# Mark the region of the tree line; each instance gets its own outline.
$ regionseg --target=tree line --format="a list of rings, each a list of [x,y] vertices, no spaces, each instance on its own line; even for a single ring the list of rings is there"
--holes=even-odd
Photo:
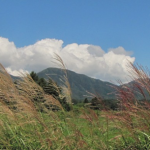
[[[69,111],[73,108],[71,106],[68,102],[67,104],[67,100],[65,96],[62,96],[62,88],[58,85],[57,84],[57,83],[53,81],[53,80],[49,78],[47,82],[44,78],[37,77],[39,76],[33,71],[30,73],[31,78],[40,86],[41,86],[46,94],[51,95],[57,100],[58,100],[64,109],[64,110]]]

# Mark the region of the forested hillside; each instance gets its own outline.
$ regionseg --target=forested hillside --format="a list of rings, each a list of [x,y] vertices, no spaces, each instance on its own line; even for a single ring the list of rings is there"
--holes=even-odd
[[[111,87],[114,86],[116,87],[116,85],[110,84],[112,83],[102,81],[97,79],[91,78],[87,76],[82,74],[78,74],[72,71],[67,70],[67,76],[71,87],[72,93],[72,98],[75,99],[79,99],[77,100],[83,99],[91,94],[88,93],[92,93],[98,96],[100,96],[104,99],[111,99],[115,98],[114,92],[114,88]],[[58,85],[63,85],[63,76],[65,75],[63,71],[63,70],[56,68],[48,68],[36,74],[40,77],[44,77],[42,78],[48,79],[49,76],[53,80],[58,83]]]

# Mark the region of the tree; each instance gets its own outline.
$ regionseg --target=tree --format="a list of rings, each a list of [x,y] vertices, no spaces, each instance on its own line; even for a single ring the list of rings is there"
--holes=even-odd
[[[35,82],[38,83],[39,79],[38,75],[33,71],[30,73],[30,75]]]
[[[47,83],[45,79],[44,78],[40,78],[38,81],[38,84],[44,89],[47,85]]]
[[[91,105],[92,107],[90,108],[97,109],[101,109],[102,106],[101,103],[100,99],[99,99],[96,97],[91,100]]]
[[[56,83],[52,80],[50,78],[45,88],[44,89],[45,93],[51,95],[60,102],[60,103],[64,109],[64,110],[69,111],[72,109],[70,104],[68,103],[67,102],[66,97],[62,95],[62,91],[61,87],[58,86],[57,83]]]
[[[30,73],[31,78],[39,85],[44,89],[45,86],[46,88],[47,83],[45,79],[43,78],[39,78],[37,74],[33,71]]]
[[[100,104],[100,100],[96,97],[91,100],[91,104],[94,106],[96,106]]]
[[[51,95],[56,99],[58,99],[58,97],[61,91],[59,86],[58,88],[58,85],[52,80],[50,78],[47,84],[44,88],[45,93]]]
[[[62,97],[64,98],[60,98],[58,99],[65,111],[69,111],[72,110],[72,106],[68,103],[67,104],[66,97]]]
[[[86,97],[83,102],[84,103],[89,103],[88,99]]]
[[[49,95],[51,95],[57,100],[61,103],[62,107],[67,111],[70,111],[71,109],[71,105],[67,103],[66,98],[66,97],[62,95],[62,91],[61,87],[58,86],[57,83],[55,83],[52,79],[51,81],[50,77],[47,83],[46,80],[43,78],[39,78],[37,74],[33,71],[30,73],[30,75],[35,82],[42,87],[45,93]]]

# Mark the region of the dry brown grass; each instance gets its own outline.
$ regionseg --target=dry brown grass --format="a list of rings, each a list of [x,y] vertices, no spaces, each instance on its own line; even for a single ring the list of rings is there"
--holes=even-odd
[[[62,86],[63,92],[66,98],[67,98],[67,102],[70,104],[72,104],[72,100],[71,95],[72,94],[70,84],[68,79],[67,70],[65,65],[62,59],[59,55],[55,53],[55,57],[53,58],[57,61],[55,63],[61,68],[64,73],[64,75],[61,79],[63,83],[64,86]]]
[[[0,133],[1,137],[0,144],[0,148],[9,149],[20,146],[19,150],[22,146],[22,149],[26,149],[26,145],[23,144],[27,142],[27,149],[32,149],[32,144],[30,148],[30,141],[34,140],[36,136],[37,147],[40,145],[38,149],[50,149],[51,145],[51,140],[54,141],[54,139],[47,138],[53,136],[53,134],[57,135],[61,133],[62,132],[55,131],[52,133],[53,128],[55,128],[54,123],[50,124],[47,124],[43,117],[42,117],[40,112],[46,112],[48,117],[49,114],[52,120],[57,122],[55,123],[59,123],[58,117],[51,110],[56,107],[60,109],[60,110],[63,109],[61,105],[58,100],[57,100],[52,96],[50,95],[46,95],[41,87],[35,83],[31,77],[27,74],[22,74],[22,77],[20,81],[19,79],[15,85],[13,81],[5,69],[1,64],[0,67]],[[29,139],[28,141],[24,135],[25,133],[26,136],[26,132],[30,135]],[[12,142],[15,144],[11,145],[11,143]],[[27,131],[26,130],[24,134],[24,132],[25,128]],[[16,133],[16,132],[20,132],[21,133]],[[33,129],[33,134],[32,132]],[[25,141],[22,140],[24,139]]]
[[[66,113],[62,112],[57,114],[49,110],[56,106],[62,109],[60,103],[50,95],[46,95],[41,87],[36,84],[28,74],[24,75],[16,86],[6,71],[1,64],[0,69],[0,133],[0,145],[2,149],[73,149],[142,149],[149,149],[150,137],[150,104],[145,94],[146,89],[148,93],[150,92],[149,75],[148,73],[144,73],[144,69],[131,65],[132,72],[133,72],[132,76],[136,82],[130,87],[125,85],[120,88],[117,88],[117,97],[120,102],[120,110],[116,111],[111,111],[104,108],[101,112],[97,112],[88,108],[79,110],[81,114],[75,114],[73,111],[65,114]],[[142,94],[145,101],[141,104],[134,95],[135,91]],[[41,111],[45,111],[44,118],[40,112]],[[68,91],[70,91],[70,85],[67,85]],[[56,58],[62,63],[60,57]],[[64,113],[64,116],[60,114]]]
[[[62,107],[58,100],[57,100],[50,95],[46,95],[41,87],[33,81],[29,74],[22,74],[22,76],[21,80],[18,80],[16,85],[14,83],[9,75],[2,65],[0,65],[1,70],[0,75],[0,101],[2,106],[3,104],[3,108],[6,107],[8,107],[8,109],[5,108],[5,110],[7,110],[15,112],[23,111],[26,112],[36,112],[37,110],[40,111],[40,109],[44,111],[48,111],[45,109],[52,109],[53,107],[57,107],[61,109],[62,109]]]

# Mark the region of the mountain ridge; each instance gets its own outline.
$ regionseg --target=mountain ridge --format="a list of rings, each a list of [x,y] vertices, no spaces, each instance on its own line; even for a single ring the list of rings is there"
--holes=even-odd
[[[134,93],[137,99],[143,99],[143,96],[140,96],[142,95],[137,93],[138,89],[134,87],[134,83],[137,81],[132,81],[124,84],[122,85],[116,85],[111,83],[107,81],[102,81],[102,80],[89,77],[88,76],[84,74],[80,74],[70,70],[66,70],[67,72],[69,82],[71,87],[72,93],[72,98],[78,100],[82,100],[86,98],[92,99],[88,97],[91,96],[93,94],[93,98],[95,94],[95,96],[102,97],[102,99],[116,99],[115,93],[116,93],[115,87],[116,88],[121,88],[124,86],[130,87],[130,88],[134,89]],[[61,80],[64,75],[65,75],[63,70],[59,68],[48,68],[43,70],[36,74],[41,78],[43,78],[48,79],[49,77],[56,82],[59,86],[63,86],[64,85],[62,81]],[[150,96],[148,92],[144,89],[143,88],[143,92],[144,92],[147,99],[150,99]],[[20,79],[20,77],[18,77],[10,75],[14,81],[18,79]],[[88,94],[91,93],[93,93],[92,94]],[[111,93],[113,94],[108,94]]]
[[[115,91],[114,88],[111,87],[115,86],[115,87],[117,86],[111,83],[106,81],[102,81],[98,79],[96,79],[89,77],[88,76],[83,74],[79,74],[70,70],[66,70],[68,78],[72,91],[72,98],[80,100],[82,100],[87,97],[83,95],[88,95],[88,92],[97,95],[95,96],[100,96],[105,99],[114,99],[115,97],[115,95],[108,95],[108,93],[112,93]],[[48,68],[36,74],[38,75],[38,76],[43,78],[48,79],[48,76],[49,77],[56,82],[57,82],[58,85],[62,85],[62,83],[60,79],[62,77],[65,75],[62,69],[56,68]]]

